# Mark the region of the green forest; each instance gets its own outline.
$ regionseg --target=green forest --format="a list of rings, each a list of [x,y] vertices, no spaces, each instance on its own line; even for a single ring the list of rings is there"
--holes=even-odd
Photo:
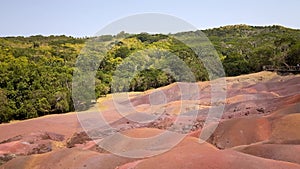
[[[52,114],[74,111],[74,106],[83,110],[89,107],[91,98],[100,97],[112,92],[133,91],[142,91],[167,85],[176,81],[204,81],[209,79],[208,74],[203,65],[191,48],[175,38],[168,35],[143,33],[134,35],[121,32],[116,35],[105,35],[98,37],[77,38],[65,36],[43,36],[39,35],[27,37],[0,37],[0,123],[8,122],[12,120],[22,120]],[[211,29],[201,31],[209,38],[215,48],[225,70],[226,76],[233,76],[262,71],[263,65],[286,66],[292,66],[300,63],[300,30],[296,30],[279,26],[269,26],[265,27],[241,25],[234,25]],[[99,64],[92,62],[88,63],[95,69],[95,96],[87,96],[83,98],[72,98],[72,81],[74,72],[85,72],[75,67],[82,62],[77,60],[78,56],[87,57],[95,57],[87,60],[102,60]],[[173,64],[180,65],[180,63],[187,64],[193,74],[193,78],[184,76],[178,71],[185,70],[180,68],[169,71],[165,68]],[[107,47],[106,53],[96,52],[100,49],[86,44],[93,39]],[[200,31],[193,32],[182,32],[175,35],[191,41]],[[129,83],[118,77],[112,78],[118,73],[125,77],[132,77]],[[180,60],[172,59],[170,53],[179,57]],[[133,71],[139,71],[133,76],[129,73]],[[82,54],[83,49],[88,51]],[[122,61],[128,63],[122,65]],[[128,84],[125,88],[123,84]]]

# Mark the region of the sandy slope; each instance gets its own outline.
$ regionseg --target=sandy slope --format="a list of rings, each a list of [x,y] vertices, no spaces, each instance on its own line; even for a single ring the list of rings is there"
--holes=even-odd
[[[85,122],[78,120],[76,113],[47,116],[29,120],[0,125],[0,163],[4,163],[0,168],[113,168],[243,168],[300,168],[298,155],[300,150],[300,89],[300,76],[293,75],[287,76],[279,76],[274,73],[266,72],[262,72],[243,76],[226,78],[226,88],[222,88],[226,93],[227,99],[213,104],[226,105],[219,124],[207,143],[199,143],[199,134],[216,125],[216,123],[212,123],[204,127],[204,123],[209,109],[212,105],[211,100],[211,82],[201,82],[193,84],[183,83],[176,83],[154,90],[138,93],[130,93],[127,100],[116,95],[100,99],[96,107],[82,114],[93,114],[89,116],[83,116]],[[88,134],[97,136],[97,143],[105,140],[115,144],[111,150],[122,150],[129,153],[138,147],[139,152],[150,154],[158,150],[153,147],[149,147],[149,143],[143,141],[137,145],[129,140],[115,141],[114,137],[117,133],[121,133],[131,138],[148,138],[159,135],[167,130],[174,132],[180,135],[187,134],[184,140],[168,151],[153,157],[140,159],[120,157],[112,154],[97,145],[83,130],[80,124],[94,124],[99,111],[113,129],[108,129],[100,126],[96,128],[89,129]],[[175,138],[169,137],[162,142],[158,142],[162,149],[170,143],[174,142]],[[200,90],[191,90],[196,86]]]

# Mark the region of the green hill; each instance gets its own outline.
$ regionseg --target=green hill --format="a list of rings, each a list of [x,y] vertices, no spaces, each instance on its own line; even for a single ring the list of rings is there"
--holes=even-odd
[[[82,109],[87,108],[90,104],[89,100],[111,92],[126,91],[141,91],[166,85],[176,81],[195,81],[208,80],[208,74],[202,63],[191,49],[182,42],[167,35],[150,35],[146,33],[135,35],[130,35],[123,32],[115,36],[107,35],[101,37],[79,38],[60,36],[56,36],[6,37],[0,38],[0,123],[12,120],[21,120],[56,113],[63,113],[75,110],[71,95],[73,71],[86,71],[75,68],[76,60],[82,49],[88,50],[88,57],[93,57],[102,61],[97,69],[95,85],[96,96],[84,96],[74,101],[75,105]],[[263,65],[273,65],[280,66],[295,65],[300,62],[300,31],[279,26],[262,27],[242,25],[233,25],[203,31],[208,37],[216,49],[223,64],[227,77],[261,71]],[[127,63],[127,68],[121,66],[122,75],[130,77],[133,69],[140,71],[131,80],[127,87],[116,85],[111,89],[114,74],[118,73],[121,63],[132,55],[136,57]],[[164,51],[168,51],[178,56],[190,69],[194,73],[194,78],[185,77],[180,72],[172,74],[171,72],[183,70],[179,68],[168,72],[163,68],[173,64],[181,63]],[[109,50],[106,54],[97,53],[98,49],[91,46],[86,47],[86,42],[93,39],[108,46]],[[200,32],[184,32],[176,34],[188,40],[192,40]],[[126,82],[116,76],[117,84],[125,84]],[[135,66],[145,64],[145,66],[135,67]],[[162,55],[166,56],[166,58],[159,57]],[[149,53],[145,52],[146,47]]]

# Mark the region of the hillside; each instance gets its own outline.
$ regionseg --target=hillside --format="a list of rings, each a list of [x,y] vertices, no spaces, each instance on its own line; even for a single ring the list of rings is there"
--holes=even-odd
[[[4,37],[0,38],[0,123],[8,122],[12,120],[22,120],[50,114],[65,113],[65,112],[74,111],[74,104],[72,98],[72,76],[74,71],[78,71],[75,67],[77,57],[80,55],[81,50],[85,48],[87,42],[96,37],[86,38],[77,38],[62,36],[54,36],[44,37],[39,35],[28,37]],[[242,25],[233,25],[203,31],[208,37],[215,47],[221,60],[227,76],[232,76],[262,71],[262,65],[274,65],[278,66],[295,65],[300,62],[300,31],[278,26],[259,27]],[[208,80],[208,75],[201,61],[196,56],[191,49],[181,42],[169,36],[163,35],[150,35],[145,33],[137,35],[130,35],[122,32],[115,36],[107,35],[98,37],[100,42],[110,48],[106,54],[96,54],[95,57],[102,60],[96,74],[95,87],[96,92],[94,96],[84,96],[84,98],[76,98],[75,105],[79,109],[87,109],[90,105],[90,100],[103,96],[111,92],[112,77],[117,67],[121,63],[132,54],[137,53],[140,55],[135,62],[129,64],[145,63],[143,62],[149,58],[146,53],[138,53],[145,48],[155,51],[160,48],[170,51],[181,59],[191,70],[195,77],[194,81],[203,81]],[[148,65],[149,68],[143,70],[143,67],[137,69],[141,71],[133,77],[128,87],[116,86],[113,92],[126,91],[142,91],[167,85],[177,81],[192,81],[185,76],[177,76],[159,69],[152,68],[157,62],[162,67],[171,63],[175,60],[159,59],[156,58],[156,63]],[[175,34],[191,41],[198,32],[183,32]],[[128,69],[129,73],[135,67],[133,66]]]
[[[192,85],[185,82],[175,83],[153,90],[130,93],[129,100],[135,111],[129,112],[123,117],[119,113],[118,104],[114,103],[114,98],[110,95],[99,99],[95,107],[85,112],[54,115],[48,115],[43,117],[0,125],[0,130],[5,132],[0,132],[0,159],[2,164],[0,168],[6,169],[21,168],[98,168],[105,169],[120,168],[124,169],[135,168],[153,168],[153,166],[160,168],[205,168],[225,169],[240,168],[251,169],[262,168],[295,169],[300,167],[300,161],[298,156],[300,139],[299,130],[299,110],[300,94],[299,87],[300,75],[279,76],[275,73],[267,72],[261,72],[252,74],[225,78],[227,84],[226,99],[223,103],[225,107],[217,128],[205,143],[199,141],[200,135],[216,125],[215,121],[204,125],[209,108],[216,105],[211,104],[211,85],[213,81],[198,82],[192,84],[199,86],[198,98],[192,93],[184,99],[178,96],[187,95],[182,89]],[[101,115],[114,129],[109,131],[94,120],[100,115],[97,111],[101,110]],[[124,139],[114,139],[117,133],[121,133],[131,138],[144,138],[147,142],[134,142]],[[163,93],[166,98],[166,103],[151,102],[152,97],[160,101],[156,91]],[[160,153],[158,155],[145,158],[135,158],[123,155],[145,155]],[[174,134],[169,137],[152,137],[157,136],[168,131]],[[114,152],[121,154],[121,156],[108,152],[103,146]],[[155,117],[154,121],[146,122],[149,117]],[[170,149],[169,145],[175,142],[175,147]],[[183,138],[177,145],[176,139]],[[81,124],[87,124],[86,128],[82,128]],[[127,102],[120,102],[121,105],[127,105]],[[94,141],[88,136],[94,136]]]

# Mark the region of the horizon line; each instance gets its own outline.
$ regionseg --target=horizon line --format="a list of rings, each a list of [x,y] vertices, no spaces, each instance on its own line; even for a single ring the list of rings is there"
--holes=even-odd
[[[1,34],[0,38],[7,38],[22,37],[27,38],[37,36],[49,37],[54,36],[63,36],[77,38],[90,38],[99,36],[99,35],[86,35],[80,36],[64,34],[65,33],[44,34],[36,33],[38,34],[22,35],[6,35],[2,36]],[[300,30],[300,28],[296,28],[285,26],[280,24],[266,25],[254,25],[239,23],[241,24],[231,24],[220,26],[204,28],[197,28],[196,32],[197,31],[203,31],[208,30],[217,29],[225,27],[236,26],[242,26],[259,27],[268,27],[277,26],[282,27],[288,29],[296,30]],[[192,30],[188,31],[181,31],[174,33],[170,33],[173,34],[187,32],[193,32],[196,30]],[[107,35],[111,35],[113,36],[118,34],[104,34]],[[126,33],[129,33],[125,31],[123,31]],[[145,33],[147,33],[146,31]],[[158,32],[157,34],[159,34]]]

